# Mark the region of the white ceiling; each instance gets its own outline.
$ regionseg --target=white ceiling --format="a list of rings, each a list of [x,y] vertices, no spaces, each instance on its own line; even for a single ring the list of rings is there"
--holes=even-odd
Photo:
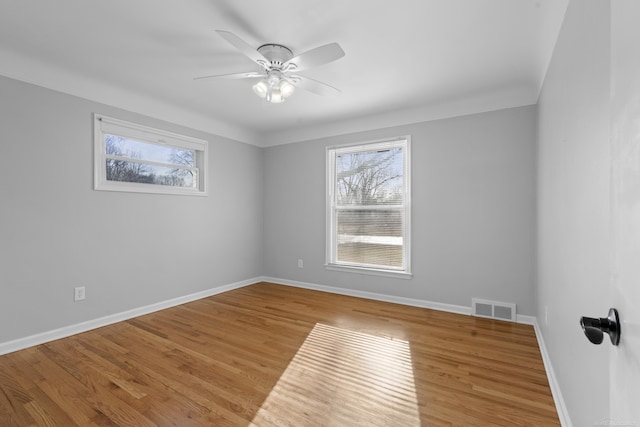
[[[263,146],[535,103],[569,0],[191,0],[0,0],[0,74],[10,77],[256,145]],[[214,32],[215,28],[233,32],[256,48],[266,42],[283,44],[297,54],[330,42],[338,42],[347,54],[335,62],[299,73],[342,89],[341,96],[325,97],[299,90],[283,104],[269,104],[254,95],[249,80],[192,80],[197,76],[258,70],[255,65]]]

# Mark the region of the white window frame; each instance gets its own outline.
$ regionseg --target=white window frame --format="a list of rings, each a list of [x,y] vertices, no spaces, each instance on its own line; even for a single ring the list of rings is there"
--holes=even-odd
[[[326,260],[325,269],[331,270],[375,275],[408,279],[412,278],[411,267],[411,140],[410,135],[391,138],[346,145],[332,146],[326,148],[326,243]],[[338,154],[343,154],[392,148],[400,146],[403,148],[403,212],[404,216],[403,239],[403,268],[382,268],[361,264],[343,263],[337,261],[337,255],[336,186],[337,182],[336,171],[336,158]],[[390,209],[390,206],[386,206],[381,209]]]
[[[94,189],[104,191],[134,192],[145,193],[207,196],[208,148],[207,141],[109,117],[99,114],[94,114]],[[195,152],[195,167],[186,168],[194,171],[197,178],[195,187],[182,187],[156,184],[113,181],[107,180],[106,161],[114,156],[107,156],[105,138],[106,134],[114,135],[142,142],[191,150]],[[164,165],[145,160],[146,164],[163,166]],[[120,160],[129,160],[127,157]]]

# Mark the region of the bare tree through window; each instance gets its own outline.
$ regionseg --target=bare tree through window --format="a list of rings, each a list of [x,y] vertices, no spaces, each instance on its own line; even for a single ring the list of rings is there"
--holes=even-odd
[[[192,167],[195,166],[195,152],[192,150],[187,150],[177,149],[173,148],[170,158],[172,164]],[[193,180],[193,172],[189,169],[175,168],[171,170],[171,174],[176,177],[184,179],[188,174]]]
[[[395,147],[388,149],[342,153],[336,156],[336,167],[335,186],[337,211],[335,216],[337,237],[337,262],[394,267],[402,267],[403,263],[403,152],[402,148]]]
[[[153,183],[152,178],[149,173],[148,168],[142,163],[128,161],[117,159],[107,159],[107,180],[116,181]],[[105,138],[106,154],[109,155],[134,159],[138,159],[141,157],[139,152],[125,149],[125,138],[108,134]]]
[[[173,148],[167,149],[160,147],[155,150],[159,153],[165,151],[170,152],[162,159],[166,166],[151,164],[150,160],[143,155],[141,151],[134,148],[146,146],[154,147],[153,145],[127,139],[121,136],[105,135],[105,148],[107,156],[106,163],[106,173],[108,181],[116,181],[185,187],[192,186],[195,178],[192,170],[184,168],[173,167],[170,165],[178,165],[193,168],[195,152],[191,150]],[[152,148],[146,150],[151,153]]]
[[[350,153],[337,156],[337,179],[338,203],[346,205],[395,204],[402,201],[402,150],[397,148],[387,150],[364,152]]]

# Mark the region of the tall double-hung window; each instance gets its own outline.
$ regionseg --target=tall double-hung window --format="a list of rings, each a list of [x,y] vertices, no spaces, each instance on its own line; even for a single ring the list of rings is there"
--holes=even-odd
[[[206,195],[207,149],[207,141],[96,114],[94,118],[95,135],[94,146],[94,187],[98,190],[121,191],[193,195]]]
[[[327,268],[393,276],[409,277],[411,273],[410,262],[410,195],[410,138],[408,136],[358,145],[329,147],[327,151]]]

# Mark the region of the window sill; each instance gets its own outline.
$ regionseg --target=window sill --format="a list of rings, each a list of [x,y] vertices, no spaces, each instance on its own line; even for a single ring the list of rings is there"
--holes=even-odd
[[[207,196],[207,192],[196,189],[177,187],[164,186],[151,184],[129,183],[113,183],[110,181],[102,181],[104,182],[99,182],[94,186],[94,190],[101,191],[124,192],[159,194],[179,195],[196,196]]]
[[[412,274],[404,271],[398,271],[370,268],[351,266],[340,265],[334,264],[325,264],[325,270],[338,271],[352,273],[356,273],[379,276],[388,277],[398,278],[408,280],[412,278]]]

